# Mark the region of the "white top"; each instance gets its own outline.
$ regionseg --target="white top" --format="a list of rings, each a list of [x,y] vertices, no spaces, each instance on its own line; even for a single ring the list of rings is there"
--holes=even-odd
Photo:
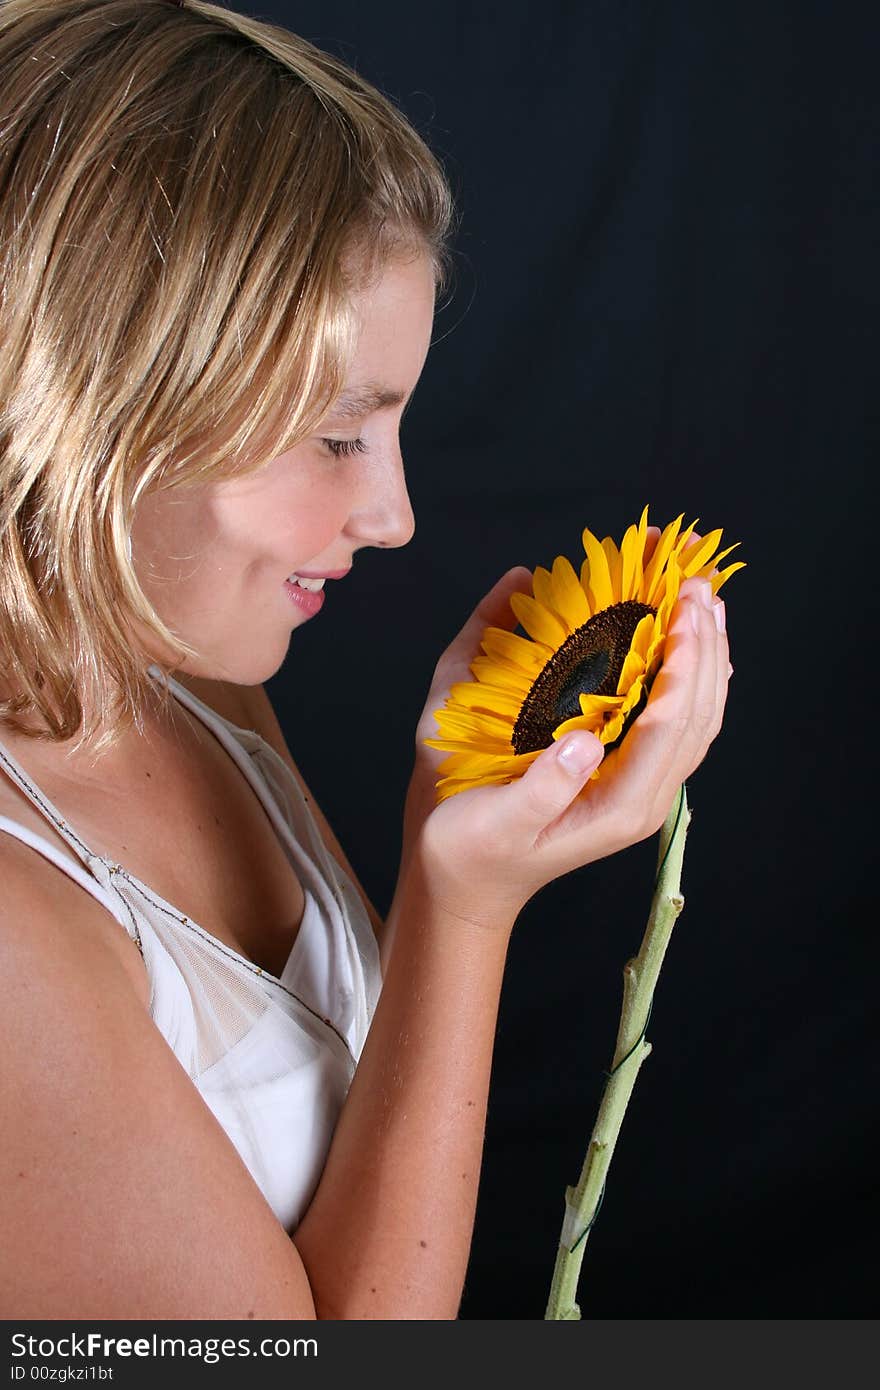
[[[377,944],[365,906],[348,876],[328,852],[305,797],[288,765],[257,733],[234,726],[170,677],[171,693],[215,734],[250,783],[266,810],[305,892],[305,912],[287,962],[279,978],[263,971],[189,919],[121,867],[91,852],[0,743],[0,765],[69,844],[75,860],[20,823],[0,814],[0,831],[12,834],[48,858],[106,907],[140,947],[151,984],[150,1012],[156,1026],[237,1149],[281,1224],[292,1232],[306,1210],[321,1173],[330,1142],[382,987]],[[150,676],[163,680],[160,670],[151,665]]]

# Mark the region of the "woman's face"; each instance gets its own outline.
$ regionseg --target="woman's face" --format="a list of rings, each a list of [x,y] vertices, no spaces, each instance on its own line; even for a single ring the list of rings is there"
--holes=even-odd
[[[322,598],[285,583],[292,574],[326,575],[348,570],[358,549],[369,546],[398,547],[410,541],[415,527],[398,440],[402,413],[422,371],[430,342],[434,308],[434,268],[426,255],[413,261],[389,263],[377,285],[356,298],[362,327],[346,388],[317,431],[253,476],[145,495],[136,507],[132,536],[132,558],[140,585],[167,626],[203,654],[199,663],[187,662],[179,669],[194,675],[246,685],[261,684],[283,664],[293,630],[307,622]],[[367,387],[388,394],[392,400],[379,404],[367,398]],[[325,580],[331,609],[334,579]]]

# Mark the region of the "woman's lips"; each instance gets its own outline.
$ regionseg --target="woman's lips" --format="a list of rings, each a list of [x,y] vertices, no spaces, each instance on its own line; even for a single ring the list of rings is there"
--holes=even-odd
[[[323,589],[312,591],[303,588],[287,579],[284,584],[284,588],[289,598],[306,617],[315,616],[322,608],[326,595]],[[326,572],[300,570],[292,572],[303,579],[342,579],[350,572],[351,566],[344,569]]]
[[[285,581],[284,586],[285,591],[289,598],[301,612],[310,617],[318,613],[324,604],[325,598],[325,590],[308,591],[295,584]]]

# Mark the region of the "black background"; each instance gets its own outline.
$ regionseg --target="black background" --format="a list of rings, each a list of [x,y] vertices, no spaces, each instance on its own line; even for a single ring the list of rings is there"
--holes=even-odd
[[[587,1246],[578,1296],[585,1318],[848,1318],[874,1315],[877,1145],[874,1015],[878,921],[867,870],[873,845],[874,531],[866,478],[877,440],[877,213],[872,178],[880,122],[874,96],[878,30],[847,4],[632,3],[628,0],[426,6],[278,2],[240,7],[279,22],[342,57],[397,101],[444,162],[461,212],[454,291],[437,316],[434,345],[402,432],[417,535],[399,552],[363,551],[319,618],[297,632],[284,668],[267,684],[293,753],[379,911],[391,903],[414,729],[436,660],[484,593],[509,566],[580,558],[581,527],[618,538],[647,502],[660,526],[683,511],[704,532],[720,525],[748,565],[725,588],[734,670],[724,732],[688,785],[693,814],[682,879],[686,902],[661,975],[648,1035],[653,1046],[626,1114],[601,1213]],[[477,1221],[462,1318],[543,1318],[568,1184],[576,1181],[614,1043],[623,963],[638,947],[650,898],[657,843],[650,841],[548,886],[523,912],[514,934],[501,1004]]]

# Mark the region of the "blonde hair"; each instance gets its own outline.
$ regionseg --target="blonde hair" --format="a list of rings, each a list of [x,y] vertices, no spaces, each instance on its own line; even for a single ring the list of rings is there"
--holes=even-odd
[[[18,694],[0,702],[0,724],[55,743],[81,733],[76,750],[101,732],[94,751],[110,747],[139,717],[153,688],[128,631],[144,627],[183,659],[199,654],[165,626],[137,583],[127,546],[136,502],[148,490],[222,478],[258,467],[311,433],[343,385],[355,335],[351,297],[396,256],[428,251],[440,289],[447,283],[454,209],[449,187],[437,159],[391,101],[343,63],[285,30],[197,0],[179,7],[164,0],[8,0],[0,5],[0,272],[3,351],[0,363],[0,648],[3,677]],[[16,716],[36,712],[47,727],[35,730]],[[94,717],[86,720],[82,695],[96,691]]]

